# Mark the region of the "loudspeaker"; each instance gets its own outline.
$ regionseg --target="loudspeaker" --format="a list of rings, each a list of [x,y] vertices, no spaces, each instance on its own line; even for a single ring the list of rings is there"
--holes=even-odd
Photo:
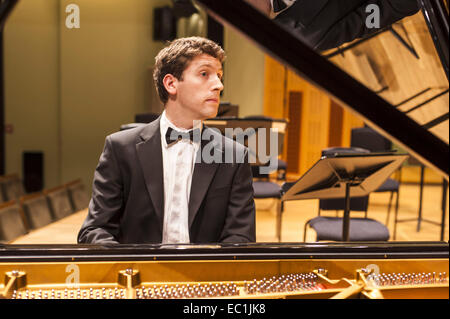
[[[23,152],[23,182],[26,193],[30,193],[42,191],[44,183],[43,169],[44,157],[43,152]]]
[[[154,28],[153,39],[156,41],[171,41],[176,38],[177,30],[177,22],[172,8],[168,6],[157,8],[154,9],[154,23],[153,30]]]

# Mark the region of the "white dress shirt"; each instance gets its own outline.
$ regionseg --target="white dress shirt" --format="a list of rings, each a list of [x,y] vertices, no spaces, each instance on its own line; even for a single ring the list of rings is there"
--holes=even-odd
[[[162,152],[164,185],[164,211],[163,234],[162,244],[190,243],[189,233],[188,216],[189,199],[191,188],[192,176],[194,171],[196,155],[200,145],[200,141],[196,142],[192,142],[184,139],[174,144],[168,145],[165,138],[168,127],[180,132],[188,132],[191,130],[182,129],[175,126],[167,117],[164,111],[161,117],[160,126]],[[194,128],[202,128],[200,120]]]

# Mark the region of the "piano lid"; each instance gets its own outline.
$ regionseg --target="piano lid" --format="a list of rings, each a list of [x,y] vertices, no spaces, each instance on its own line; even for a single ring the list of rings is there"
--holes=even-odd
[[[386,24],[377,29],[365,32],[359,30],[360,37],[347,25],[341,26],[348,34],[342,35],[337,22],[353,14],[364,12],[356,5],[365,2],[360,0],[345,1],[353,5],[350,11],[345,11],[340,0],[327,0],[315,1],[318,8],[315,14],[308,14],[311,1],[298,0],[274,20],[270,19],[247,2],[255,2],[251,0],[196,0],[197,4],[222,23],[233,28],[257,44],[265,51],[302,77],[323,90],[362,118],[369,125],[407,151],[426,165],[435,169],[448,179],[449,146],[448,57],[448,7],[443,0],[419,0],[417,8],[395,8],[391,6],[403,6],[401,0],[392,5],[390,1],[380,2],[384,7],[380,8],[381,22]],[[322,19],[336,19],[336,23],[325,21],[326,31],[334,35],[329,42],[319,41],[327,36],[313,18],[322,13]],[[295,9],[299,13],[293,19],[289,17]],[[397,13],[404,9],[404,18]],[[289,4],[293,1],[275,0]],[[377,12],[367,10],[367,15]],[[410,5],[413,1],[405,1]]]
[[[11,13],[18,1],[19,0],[0,0],[0,31],[3,31],[4,26],[7,19],[10,13]]]

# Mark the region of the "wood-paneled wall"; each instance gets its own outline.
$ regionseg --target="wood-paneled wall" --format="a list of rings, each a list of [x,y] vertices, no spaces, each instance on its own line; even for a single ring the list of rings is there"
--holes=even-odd
[[[286,136],[285,145],[282,157],[288,164],[288,177],[295,178],[301,176],[319,160],[323,149],[332,146],[350,146],[351,128],[363,126],[363,122],[344,109],[336,102],[331,100],[329,96],[297,75],[269,56],[266,55],[265,71],[264,114],[275,118],[284,118],[289,120]]]

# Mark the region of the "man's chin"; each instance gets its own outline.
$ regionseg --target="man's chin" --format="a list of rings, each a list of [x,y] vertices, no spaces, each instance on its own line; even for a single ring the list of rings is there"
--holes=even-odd
[[[204,114],[206,118],[204,119],[209,119],[217,117],[219,106],[219,104],[218,104],[214,106],[209,105],[206,109],[205,107],[205,112]]]

